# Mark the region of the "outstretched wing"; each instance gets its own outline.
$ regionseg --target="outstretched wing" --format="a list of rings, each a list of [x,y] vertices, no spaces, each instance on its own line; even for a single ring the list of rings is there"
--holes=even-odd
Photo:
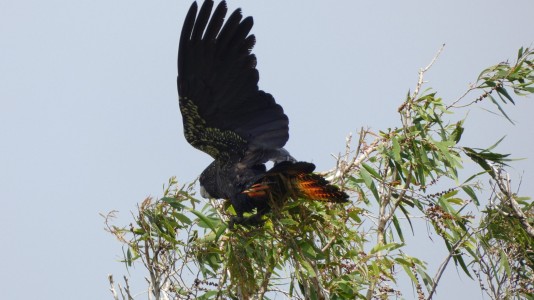
[[[228,9],[224,0],[212,12],[213,0],[205,0],[197,16],[197,3],[193,3],[186,17],[180,37],[178,60],[178,87],[180,107],[183,116],[184,132],[187,141],[196,148],[207,153],[216,159],[227,160],[232,157],[250,164],[261,163],[267,160],[261,154],[283,147],[288,139],[288,119],[281,106],[277,104],[271,95],[258,89],[259,74],[256,68],[256,57],[250,53],[255,43],[255,37],[249,34],[254,22],[251,17],[243,18],[239,9],[233,12],[224,24],[224,19]]]

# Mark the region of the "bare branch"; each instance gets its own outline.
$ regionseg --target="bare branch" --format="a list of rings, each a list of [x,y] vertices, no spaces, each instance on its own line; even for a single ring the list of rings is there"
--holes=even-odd
[[[448,264],[454,255],[457,255],[457,250],[459,250],[462,244],[470,237],[475,234],[475,232],[471,232],[471,233],[466,232],[451,248],[448,255],[447,256],[438,269],[438,271],[433,280],[432,288],[427,298],[425,299],[429,300],[432,299],[437,287],[440,280]],[[481,231],[482,230],[478,230],[477,232]]]
[[[412,95],[412,99],[416,99],[424,82],[423,79],[425,71],[426,72],[431,68],[440,55],[446,44],[442,44],[438,51],[429,64],[424,68],[419,71],[418,83],[417,84],[413,94]]]
[[[514,217],[518,219],[521,225],[528,235],[534,240],[534,228],[529,224],[528,219],[523,212],[520,207],[513,194],[510,182],[511,182],[509,174],[503,170],[502,166],[498,165],[492,165],[493,168],[496,175],[494,179],[501,192],[503,196],[503,202],[509,206],[512,210]]]
[[[114,286],[114,282],[113,275],[111,274],[108,275],[108,280],[110,284],[110,290],[113,296],[114,300],[119,300],[118,295],[116,291]]]

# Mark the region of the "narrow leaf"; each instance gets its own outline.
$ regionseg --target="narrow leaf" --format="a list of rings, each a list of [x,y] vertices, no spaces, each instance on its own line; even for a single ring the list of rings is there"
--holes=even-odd
[[[493,96],[489,95],[490,100],[494,103],[505,118],[508,119],[509,122],[515,125],[515,124],[508,116],[499,104],[495,99]]]
[[[512,98],[508,93],[505,88],[501,87],[497,88],[496,87],[496,91],[500,94],[498,95],[502,95],[505,96],[512,104],[516,104],[515,103]]]
[[[200,212],[196,210],[192,209],[188,209],[199,218],[202,223],[206,225],[207,226],[203,226],[206,227],[210,228],[212,231],[216,231],[215,225],[213,221],[209,218]],[[201,223],[199,223],[199,226],[203,227]]]
[[[377,201],[378,202],[380,201],[377,189],[371,176],[367,170],[366,168],[361,168],[360,171],[360,175],[366,185],[371,191],[373,195]]]
[[[402,242],[404,243],[405,242],[404,239],[400,225],[398,220],[396,216],[394,215],[392,220],[397,233],[401,241]]]

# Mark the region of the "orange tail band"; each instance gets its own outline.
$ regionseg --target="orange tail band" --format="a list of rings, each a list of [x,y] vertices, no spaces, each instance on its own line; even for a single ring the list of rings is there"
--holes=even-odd
[[[348,201],[348,195],[342,191],[339,190],[339,188],[331,184],[325,179],[321,176],[313,173],[307,174],[300,174],[293,179],[293,184],[299,192],[301,197],[316,201],[320,201],[340,203]]]

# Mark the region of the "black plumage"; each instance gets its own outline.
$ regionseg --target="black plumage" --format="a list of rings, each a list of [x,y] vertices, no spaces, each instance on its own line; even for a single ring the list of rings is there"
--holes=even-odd
[[[188,142],[196,148],[212,156],[214,160],[200,175],[202,196],[229,199],[237,212],[236,223],[247,222],[242,213],[257,210],[256,219],[269,210],[269,197],[283,198],[291,195],[312,197],[319,195],[326,201],[343,202],[349,197],[317,175],[312,174],[315,167],[312,163],[296,162],[283,147],[288,139],[288,117],[270,94],[258,89],[259,74],[256,68],[256,57],[251,51],[255,43],[254,35],[249,34],[254,22],[251,17],[243,18],[240,9],[235,10],[224,23],[227,10],[225,1],[220,2],[213,12],[213,0],[205,0],[199,12],[196,2],[192,4],[186,16],[180,37],[178,59],[178,88],[180,109],[183,117],[184,133]],[[304,180],[313,181],[314,193],[301,184]],[[268,172],[264,164],[269,161],[275,162],[275,166]]]

